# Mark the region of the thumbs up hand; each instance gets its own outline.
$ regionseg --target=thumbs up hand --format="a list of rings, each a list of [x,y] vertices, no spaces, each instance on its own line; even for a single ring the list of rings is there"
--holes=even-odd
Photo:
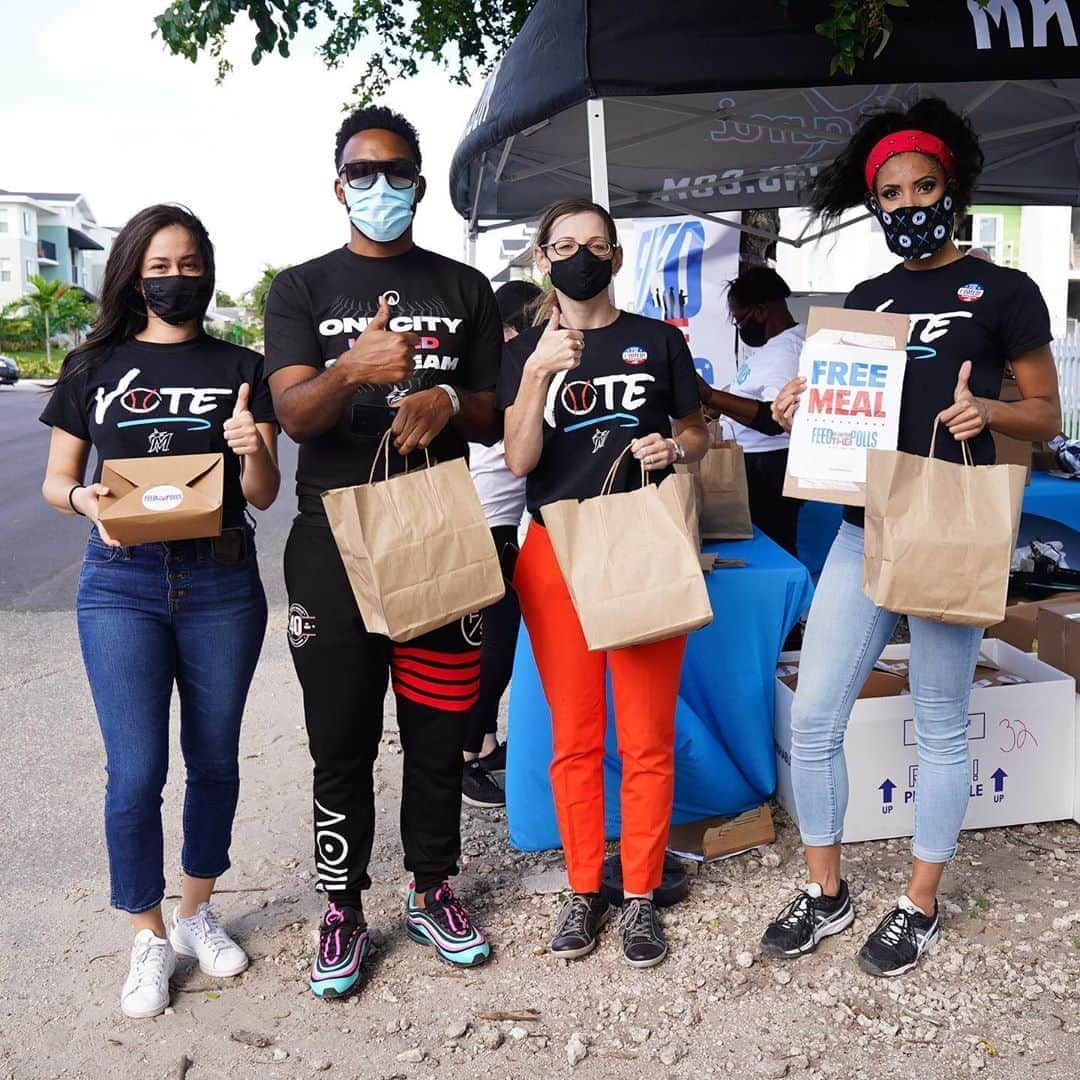
[[[957,441],[965,441],[979,434],[987,425],[989,418],[989,409],[986,402],[972,394],[969,385],[972,368],[972,361],[964,361],[960,368],[954,393],[954,405],[939,414],[938,420],[947,426],[950,432]]]
[[[250,387],[248,383],[243,383],[238,390],[236,401],[232,415],[223,425],[223,429],[226,443],[239,457],[256,453],[263,447],[253,415],[249,409]]]
[[[541,336],[533,352],[526,362],[527,366],[543,377],[551,376],[558,372],[571,370],[579,365],[584,345],[584,335],[580,330],[560,329],[561,311],[555,307]]]
[[[390,319],[390,309],[385,294],[380,297],[378,310],[352,347],[338,359],[353,387],[367,384],[388,385],[405,382],[412,377],[415,369],[414,359],[420,339],[416,333],[391,331],[387,329]]]

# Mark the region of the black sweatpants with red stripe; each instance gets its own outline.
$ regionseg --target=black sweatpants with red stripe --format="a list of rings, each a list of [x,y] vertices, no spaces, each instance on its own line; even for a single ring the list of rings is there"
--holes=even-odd
[[[362,892],[372,885],[368,872],[375,825],[373,769],[382,733],[384,699],[392,673],[403,762],[401,830],[406,865],[421,892],[459,872],[462,754],[467,719],[479,693],[481,619],[470,616],[402,645],[365,630],[330,529],[297,521],[293,526],[285,550],[285,577],[289,600],[289,644],[302,691],[313,770],[315,861],[319,888],[336,902],[360,908]]]

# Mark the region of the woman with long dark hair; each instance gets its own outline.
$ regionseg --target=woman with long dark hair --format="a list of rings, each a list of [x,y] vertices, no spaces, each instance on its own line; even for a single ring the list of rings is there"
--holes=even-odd
[[[59,512],[84,516],[92,522],[76,597],[81,647],[105,746],[108,778],[104,814],[113,906],[130,914],[135,937],[120,1006],[127,1017],[150,1017],[166,1009],[176,955],[195,957],[206,974],[228,977],[247,968],[247,955],[225,932],[209,903],[216,879],[228,868],[231,831],[238,795],[238,740],[242,712],[262,643],[267,615],[246,504],[266,509],[277,494],[276,427],[259,354],[205,335],[202,322],[214,289],[214,253],[204,226],[189,210],[160,204],[139,212],[122,228],[110,252],[103,282],[100,315],[84,343],[69,353],[40,419],[53,428],[43,495]],[[122,547],[100,522],[102,463],[108,459],[214,452],[225,455],[223,528],[219,537]],[[165,891],[161,798],[167,770],[170,701],[175,683],[181,706],[181,743],[186,769],[181,899],[166,928],[161,906]],[[97,452],[93,483],[83,483],[91,447]]]
[[[505,460],[516,476],[527,476],[526,501],[532,520],[513,577],[552,718],[554,756],[551,766],[552,787],[572,894],[559,917],[551,947],[554,954],[570,960],[591,953],[610,910],[600,893],[605,853],[603,762],[607,715],[606,676],[610,668],[623,773],[621,853],[624,893],[621,921],[624,958],[634,967],[648,967],[663,961],[668,949],[653,903],[653,892],[660,883],[674,791],[674,717],[686,635],[608,652],[590,652],[543,522],[543,506],[564,499],[597,497],[612,466],[628,448],[636,461],[626,463],[624,475],[644,469],[653,483],[669,475],[676,461],[694,462],[705,456],[707,437],[691,355],[681,332],[661,322],[621,311],[610,302],[608,286],[623,261],[615,224],[607,210],[580,197],[556,203],[545,211],[536,230],[534,257],[539,272],[550,275],[552,287],[541,306],[540,324],[506,342],[497,400],[505,410]],[[601,545],[594,557],[607,557]]]
[[[899,421],[898,449],[927,457],[935,424],[940,421],[934,454],[959,464],[965,442],[976,466],[994,463],[993,430],[1027,441],[1048,440],[1060,430],[1060,407],[1048,312],[1037,286],[1023,273],[964,256],[952,239],[956,219],[969,205],[984,158],[972,125],[937,99],[926,99],[904,112],[892,109],[869,117],[815,184],[811,205],[828,225],[848,209],[864,204],[876,217],[889,249],[903,260],[882,276],[857,284],[845,301],[848,308],[909,314],[908,354]],[[809,615],[792,713],[792,780],[810,880],[766,930],[761,945],[768,955],[793,958],[813,950],[821,938],[850,927],[855,915],[841,871],[841,842],[848,787],[843,751],[844,732],[855,698],[897,624],[897,614],[878,608],[863,594],[863,511],[845,507],[843,524],[828,556]],[[982,634],[981,629],[911,617],[910,674],[919,762],[911,872],[907,888],[869,936],[858,955],[859,966],[873,975],[893,976],[911,969],[940,934],[937,892],[946,863],[953,857],[969,798],[970,764],[967,736],[967,705]],[[805,384],[798,378],[783,388],[773,404],[773,417],[789,431]],[[1011,365],[1024,400],[1007,403],[998,400],[1005,364]],[[942,505],[943,518],[955,510]]]

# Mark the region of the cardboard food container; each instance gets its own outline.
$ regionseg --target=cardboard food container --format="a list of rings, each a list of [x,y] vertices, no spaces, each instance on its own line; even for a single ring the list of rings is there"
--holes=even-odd
[[[766,804],[732,818],[714,817],[670,826],[667,849],[682,858],[704,862],[730,857],[760,846],[772,844],[775,840],[775,832],[771,812]]]
[[[1042,607],[1037,613],[1037,632],[1038,656],[1040,660],[1080,681],[1080,598],[1074,598],[1069,601]]]
[[[974,829],[1069,819],[1080,811],[1080,794],[1077,790],[1077,708],[1074,679],[997,639],[984,642],[980,664],[985,678],[1006,676],[1025,680],[974,686],[968,705],[968,734],[971,756],[970,799],[962,828]],[[844,746],[849,778],[849,801],[844,823],[844,840],[853,842],[912,835],[914,827],[915,790],[919,771],[912,698],[908,693],[856,700],[847,729]],[[791,776],[791,705],[794,695],[783,679],[777,678],[774,741],[777,763],[777,799],[797,823]],[[888,661],[908,660],[909,645],[886,647],[882,658]],[[798,654],[783,654],[781,664],[793,664]]]
[[[783,493],[786,497],[864,507],[865,503],[867,449],[896,450],[909,323],[908,315],[811,306],[807,324],[807,333],[799,363],[799,374],[807,379],[807,387],[794,419]]]
[[[222,525],[224,459],[221,453],[106,460],[103,464],[101,482],[111,493],[101,499],[100,521],[112,538],[125,545],[219,536]]]
[[[984,630],[984,639],[994,638],[1002,640],[1023,652],[1031,652],[1034,648],[1037,635],[1037,618],[1040,611],[1045,608],[1053,608],[1080,602],[1080,592],[1067,592],[1035,601],[1025,601],[1013,603],[1005,608],[1005,620]]]

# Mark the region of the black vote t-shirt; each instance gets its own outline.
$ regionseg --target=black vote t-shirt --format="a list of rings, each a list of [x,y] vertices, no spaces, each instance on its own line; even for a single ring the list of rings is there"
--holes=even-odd
[[[244,382],[250,386],[249,408],[258,424],[275,422],[269,388],[263,372],[263,359],[257,352],[205,335],[176,344],[151,343],[132,339],[103,351],[101,361],[55,388],[39,419],[93,445],[97,457],[93,480],[99,482],[104,460],[222,452],[224,456],[223,529],[243,525],[246,502],[242,492],[240,459],[225,442],[223,425],[233,414],[239,389]]]
[[[1048,309],[1037,286],[1025,273],[967,256],[939,268],[928,270],[908,270],[901,263],[885,274],[858,284],[844,301],[847,308],[908,314],[910,322],[906,366],[899,419],[898,450],[928,457],[935,417],[954,403],[954,391],[963,361],[973,362],[969,385],[974,397],[998,399],[1006,363],[1052,340]],[[994,464],[995,452],[992,433],[987,428],[967,442],[975,465]],[[936,457],[958,463],[962,461],[962,446],[942,424],[938,431],[935,450]],[[844,519],[861,527],[865,518],[862,508],[845,507]]]
[[[584,332],[584,346],[578,368],[554,375],[549,384],[543,423],[543,443],[540,460],[526,480],[527,509],[536,517],[543,506],[565,498],[582,499],[598,495],[612,464],[632,440],[655,433],[671,437],[671,418],[683,418],[699,411],[701,406],[691,354],[681,332],[667,323],[622,311],[610,326]],[[525,331],[505,344],[496,403],[503,409],[513,405],[520,386],[524,365],[534,350],[546,326],[536,326]],[[637,487],[634,462],[625,462],[614,490]],[[670,473],[670,469],[647,474],[656,483]]]
[[[332,429],[300,444],[296,486],[301,517],[310,523],[327,524],[320,495],[328,489],[367,483],[380,440],[353,428],[353,405],[388,405],[411,393],[444,383],[470,391],[493,389],[497,380],[502,337],[501,322],[488,279],[473,268],[415,246],[405,253],[385,259],[361,256],[344,247],[278,274],[270,291],[265,314],[267,374],[298,364],[322,371],[347,351],[378,312],[380,296],[386,294],[390,310],[389,331],[414,332],[420,337],[413,376],[402,384],[361,386]],[[439,462],[467,456],[467,443],[449,424],[430,445],[430,455]],[[390,473],[401,471],[405,466],[395,451],[390,452]]]

